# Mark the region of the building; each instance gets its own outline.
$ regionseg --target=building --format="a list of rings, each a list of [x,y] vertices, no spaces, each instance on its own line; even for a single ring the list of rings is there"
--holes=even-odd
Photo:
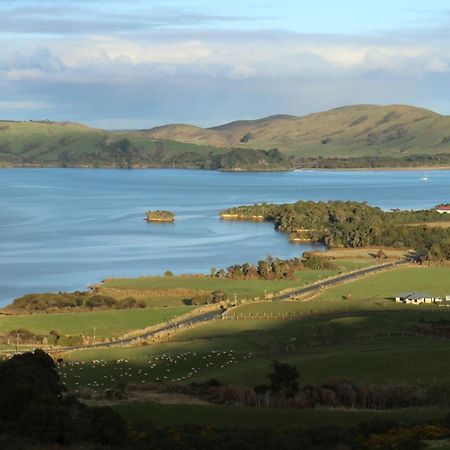
[[[436,211],[439,213],[443,214],[444,213],[450,214],[450,204],[441,204],[436,207]]]
[[[395,301],[410,304],[415,304],[417,305],[423,303],[438,303],[443,301],[440,297],[436,297],[431,294],[423,292],[404,292],[395,297]]]

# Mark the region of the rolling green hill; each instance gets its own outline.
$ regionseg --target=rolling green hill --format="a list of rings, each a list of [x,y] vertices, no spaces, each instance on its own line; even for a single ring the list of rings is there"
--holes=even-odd
[[[355,167],[450,166],[450,118],[424,109],[402,105],[381,106],[369,105],[357,105],[338,108],[302,117],[283,115],[273,116],[257,120],[243,120],[208,129],[182,124],[168,125],[147,130],[114,132],[91,128],[80,124],[65,122],[22,122],[0,121],[0,167],[22,166],[127,167],[181,167],[232,170],[276,170],[300,167]]]
[[[416,154],[432,154],[450,152],[450,118],[425,109],[402,105],[381,106],[369,105],[356,105],[343,107],[302,117],[288,116],[275,116],[253,121],[239,121],[209,129],[204,129],[182,125],[170,125],[149,130],[148,134],[155,138],[173,139],[178,141],[220,147],[236,147],[264,149],[277,148],[289,155],[302,156],[347,157],[378,155],[397,157]]]

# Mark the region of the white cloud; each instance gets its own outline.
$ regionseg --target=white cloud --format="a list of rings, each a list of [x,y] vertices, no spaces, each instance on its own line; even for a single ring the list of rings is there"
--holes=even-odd
[[[7,79],[51,79],[58,80],[111,82],[171,75],[195,74],[235,79],[292,77],[327,73],[331,75],[377,71],[404,76],[416,76],[428,72],[444,72],[448,70],[448,50],[424,44],[414,45],[393,42],[389,45],[368,41],[349,40],[345,42],[334,42],[333,37],[316,39],[299,35],[278,36],[276,41],[249,34],[247,38],[227,36],[223,37],[183,38],[178,40],[159,38],[136,40],[104,36],[96,36],[58,41],[49,41],[32,52],[27,50],[14,57],[0,57],[0,75]]]
[[[12,92],[21,99],[45,98],[46,103],[22,101],[13,102],[6,99],[0,105],[0,110],[17,111],[16,117],[26,117],[29,110],[56,119],[86,120],[109,127],[144,127],[145,123],[159,124],[170,121],[191,121],[211,124],[246,116],[256,117],[276,113],[305,113],[349,103],[412,103],[430,107],[450,104],[446,87],[450,70],[450,40],[448,30],[393,32],[389,35],[351,35],[303,34],[277,30],[243,31],[229,31],[218,29],[146,31],[133,36],[129,34],[68,34],[57,39],[43,35],[33,40],[3,40],[0,55],[0,92]]]

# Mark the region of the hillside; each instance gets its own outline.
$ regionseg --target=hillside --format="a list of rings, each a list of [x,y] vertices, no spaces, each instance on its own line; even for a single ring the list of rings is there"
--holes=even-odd
[[[273,116],[257,120],[243,120],[208,129],[182,124],[168,125],[147,130],[114,132],[91,128],[84,125],[67,122],[30,121],[26,122],[0,121],[0,167],[30,166],[73,167],[179,167],[231,170],[276,170],[300,167],[357,167],[450,166],[450,118],[424,109],[401,105],[384,106],[359,105],[343,107],[302,117],[283,115]]]
[[[445,153],[450,152],[450,117],[440,115],[428,110],[402,105],[383,106],[365,105],[358,105],[338,108],[302,117],[286,116],[275,116],[253,121],[239,121],[213,128],[206,129],[177,125],[156,128],[148,131],[148,135],[154,138],[162,138],[204,145],[266,149],[276,148],[289,155],[308,157],[320,156],[327,157],[385,156],[400,157],[408,155]]]
[[[154,138],[140,131],[126,131],[114,132],[91,128],[80,124],[65,122],[32,121],[24,122],[0,121],[0,167],[170,167],[216,169],[226,170],[236,168],[258,170],[271,170],[284,169],[289,165],[285,157],[277,151],[221,148],[203,145],[178,142],[164,138]]]

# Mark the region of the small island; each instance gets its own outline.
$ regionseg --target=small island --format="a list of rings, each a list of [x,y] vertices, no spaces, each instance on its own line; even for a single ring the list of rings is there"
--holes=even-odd
[[[156,210],[152,211],[150,210],[146,212],[146,220],[149,222],[166,222],[164,223],[170,222],[170,223],[175,221],[175,214],[170,211],[164,210]]]

